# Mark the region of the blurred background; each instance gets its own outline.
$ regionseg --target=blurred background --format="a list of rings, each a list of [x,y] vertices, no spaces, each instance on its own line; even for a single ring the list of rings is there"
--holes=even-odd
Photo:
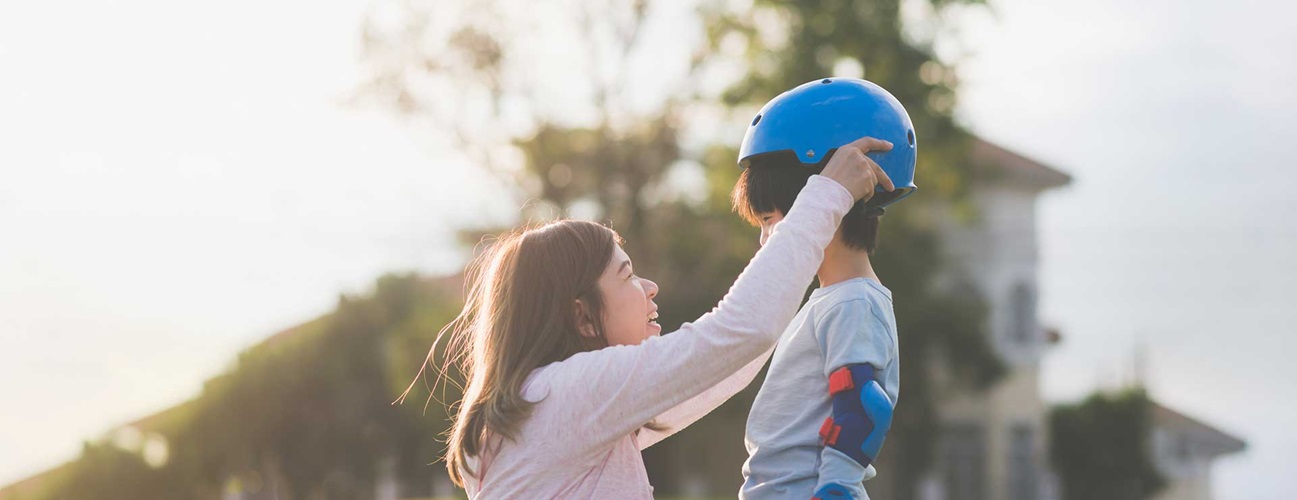
[[[1285,499],[1297,494],[1289,451],[1297,447],[1297,368],[1289,361],[1297,293],[1297,198],[1284,193],[1297,182],[1297,32],[1290,23],[1297,7],[1285,2],[990,0],[415,1],[191,3],[119,0],[0,3],[0,499],[401,499],[459,497],[437,459],[454,387],[432,393],[422,383],[404,406],[388,405],[414,377],[436,331],[459,311],[463,267],[481,236],[516,224],[562,216],[608,221],[624,236],[639,273],[658,281],[665,331],[712,308],[757,248],[757,232],[728,212],[737,145],[760,104],[797,84],[825,77],[863,77],[889,88],[908,108],[919,135],[918,193],[886,216],[875,267],[896,298],[905,386],[871,496],[906,499]],[[758,384],[707,418],[644,453],[659,498],[733,498],[741,479],[743,422]]]

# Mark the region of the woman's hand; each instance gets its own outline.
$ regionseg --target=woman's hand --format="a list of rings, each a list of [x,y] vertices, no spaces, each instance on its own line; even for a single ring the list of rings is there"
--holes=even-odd
[[[893,148],[890,142],[868,137],[863,137],[837,149],[820,175],[830,178],[845,187],[857,201],[866,201],[873,196],[876,186],[880,185],[888,191],[894,190],[894,184],[879,165],[864,154],[870,151],[889,151]]]

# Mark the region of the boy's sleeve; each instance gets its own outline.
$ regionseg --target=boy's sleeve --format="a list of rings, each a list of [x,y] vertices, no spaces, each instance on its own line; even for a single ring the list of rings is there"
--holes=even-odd
[[[861,364],[872,365],[876,372],[881,372],[893,363],[895,350],[888,326],[877,317],[868,300],[854,299],[833,305],[816,321],[815,330],[818,343],[825,360],[824,373],[826,380],[837,370],[846,366]],[[836,484],[847,490],[856,499],[868,499],[862,483],[876,474],[872,465],[866,467],[837,449],[826,446],[822,449],[816,492],[828,485]],[[829,397],[829,388],[825,387],[824,397]]]

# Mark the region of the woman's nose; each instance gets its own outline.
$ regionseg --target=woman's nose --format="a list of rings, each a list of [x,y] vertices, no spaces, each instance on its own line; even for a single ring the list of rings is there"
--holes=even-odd
[[[647,294],[650,299],[654,298],[657,294],[659,289],[658,285],[654,282],[645,278],[644,280],[646,287]]]

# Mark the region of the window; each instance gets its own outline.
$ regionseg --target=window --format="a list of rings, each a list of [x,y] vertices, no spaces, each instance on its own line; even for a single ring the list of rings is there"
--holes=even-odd
[[[1186,463],[1190,461],[1191,455],[1191,447],[1188,434],[1174,433],[1172,438],[1175,445],[1174,455],[1182,463]]]
[[[1010,311],[1010,337],[1013,342],[1020,345],[1030,345],[1035,339],[1035,295],[1030,287],[1024,283],[1018,283],[1011,294]]]
[[[1034,435],[1033,428],[1024,424],[1014,425],[1011,430],[1010,439],[1010,480],[1009,491],[1011,500],[1035,500],[1038,496],[1037,472],[1034,461]]]
[[[942,447],[942,473],[948,500],[982,500],[986,498],[984,486],[986,455],[985,430],[978,424],[962,424],[949,427],[944,433]]]

